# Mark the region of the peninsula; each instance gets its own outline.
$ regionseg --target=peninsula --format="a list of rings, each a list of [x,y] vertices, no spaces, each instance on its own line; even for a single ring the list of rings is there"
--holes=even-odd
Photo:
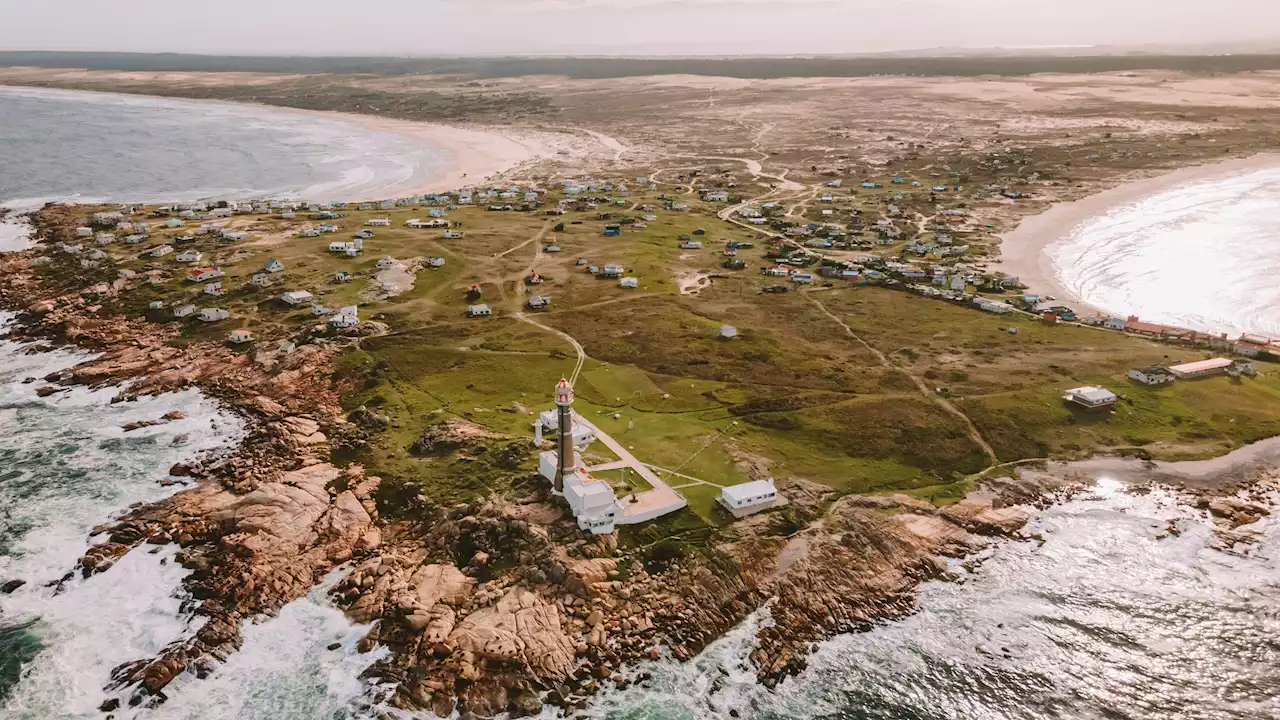
[[[536,714],[545,702],[572,709],[603,685],[644,683],[634,664],[655,657],[690,658],[770,600],[774,624],[759,631],[756,667],[769,684],[802,669],[813,641],[912,612],[919,583],[949,576],[947,562],[1019,533],[1033,511],[1081,479],[1051,463],[1106,455],[1158,463],[1216,457],[1280,433],[1280,349],[1270,338],[1196,333],[1088,313],[999,266],[1002,234],[1047,208],[1133,179],[1280,148],[1279,79],[1262,71],[1204,78],[1185,68],[1077,75],[753,79],[675,75],[613,79],[409,75],[374,96],[404,102],[315,108],[316,98],[350,98],[390,81],[378,75],[325,75],[323,79],[263,74],[0,69],[0,83],[222,98],[404,118],[464,103],[499,128],[568,134],[594,151],[527,162],[494,179],[393,198],[221,198],[165,205],[50,205],[31,214],[36,246],[0,257],[0,307],[20,313],[12,338],[95,349],[98,357],[38,383],[46,394],[72,384],[120,387],[119,402],[194,384],[245,415],[249,435],[233,456],[168,469],[187,489],[100,527],[78,570],[101,574],[137,545],[176,543],[204,624],[197,633],[113,673],[134,704],[164,702],[166,686],[184,672],[205,676],[240,645],[242,623],[305,595],[336,567],[349,569],[331,595],[350,618],[373,626],[361,646],[391,649],[369,672],[395,705],[477,717]],[[1215,505],[1224,538],[1266,511],[1258,501],[1218,497],[1262,490],[1263,473],[1185,483]]]

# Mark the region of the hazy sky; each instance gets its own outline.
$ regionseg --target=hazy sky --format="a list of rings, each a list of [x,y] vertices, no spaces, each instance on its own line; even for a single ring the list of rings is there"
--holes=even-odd
[[[235,54],[406,55],[522,53],[719,53],[758,54],[849,53],[943,46],[1014,47],[1093,44],[1196,43],[1280,39],[1280,0],[363,0],[224,0],[194,3],[182,0],[0,0],[0,49],[162,51]]]

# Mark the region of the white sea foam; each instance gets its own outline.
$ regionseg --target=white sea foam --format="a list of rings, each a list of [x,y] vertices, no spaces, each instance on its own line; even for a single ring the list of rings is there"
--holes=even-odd
[[[110,571],[84,580],[75,574],[60,583],[88,547],[90,530],[136,503],[154,502],[181,489],[158,485],[172,463],[234,444],[244,435],[242,422],[193,390],[110,405],[119,388],[76,388],[40,399],[35,392],[44,382],[24,383],[23,379],[61,370],[91,357],[88,353],[69,350],[27,354],[23,345],[0,339],[0,425],[7,431],[0,436],[0,580],[25,580],[26,585],[0,599],[0,624],[9,627],[24,625],[42,648],[23,668],[22,678],[3,705],[0,715],[14,718],[95,717],[110,670],[120,663],[148,656],[194,628],[189,616],[180,611],[179,587],[186,572],[171,560],[176,547],[151,554],[145,546],[126,555]],[[171,411],[185,412],[186,419],[126,433],[120,425],[140,420],[154,420]],[[176,448],[172,440],[181,433],[189,436],[188,443]]]
[[[49,201],[176,202],[215,198],[228,199],[274,197],[323,201],[333,199],[371,199],[407,193],[448,172],[454,161],[450,152],[412,137],[323,116],[252,105],[33,88],[0,88],[0,123],[10,137],[0,138],[0,154],[5,155],[6,171],[0,178],[0,203],[26,208]]]
[[[1280,338],[1280,222],[1280,168],[1270,168],[1223,179],[1184,186],[1122,206],[1075,228],[1068,237],[1048,248],[1049,256],[1064,287],[1087,303],[1120,315],[1137,315],[1147,320],[1212,332],[1254,332]]]

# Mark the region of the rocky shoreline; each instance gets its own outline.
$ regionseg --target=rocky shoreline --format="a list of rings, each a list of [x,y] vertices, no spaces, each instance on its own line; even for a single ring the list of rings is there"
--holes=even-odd
[[[470,717],[534,715],[545,703],[576,707],[603,684],[644,683],[627,668],[644,659],[689,659],[770,600],[774,625],[761,631],[752,657],[767,684],[803,669],[813,642],[913,612],[919,583],[949,576],[947,558],[965,557],[1001,537],[1019,537],[1033,507],[1046,505],[1090,480],[1074,463],[990,479],[959,503],[942,509],[907,495],[845,496],[799,479],[779,483],[793,503],[788,513],[755,516],[722,530],[691,555],[667,556],[659,540],[642,549],[619,550],[614,536],[584,536],[539,482],[520,484],[515,497],[494,497],[454,507],[429,507],[412,488],[332,463],[331,450],[360,440],[362,417],[345,418],[340,408],[341,382],[330,374],[332,357],[348,340],[307,342],[288,355],[238,353],[213,342],[176,343],[170,327],[112,315],[82,299],[77,289],[43,284],[30,266],[37,249],[0,257],[0,306],[20,313],[12,339],[87,347],[100,355],[47,381],[54,390],[63,385],[113,386],[129,381],[117,400],[193,385],[245,416],[248,436],[231,455],[171,469],[170,475],[194,477],[194,485],[156,504],[137,508],[93,534],[107,538],[87,551],[78,568],[84,575],[109,571],[114,562],[138,545],[177,543],[194,609],[208,620],[194,636],[115,669],[113,688],[131,688],[130,704],[163,703],[165,686],[184,671],[203,676],[240,646],[240,625],[303,596],[335,568],[350,563],[352,570],[333,590],[334,600],[354,621],[373,625],[361,648],[385,645],[393,652],[366,673],[393,689],[387,703]],[[1280,487],[1264,462],[1243,475],[1232,466],[1217,473],[1233,482],[1181,482],[1173,469],[1149,477],[1199,493],[1232,542],[1247,538],[1236,530],[1266,513],[1264,495]],[[74,232],[67,208],[49,207],[34,216],[40,244],[60,242]],[[476,428],[455,427],[454,437],[435,440],[464,455]],[[512,437],[510,452],[526,452]]]

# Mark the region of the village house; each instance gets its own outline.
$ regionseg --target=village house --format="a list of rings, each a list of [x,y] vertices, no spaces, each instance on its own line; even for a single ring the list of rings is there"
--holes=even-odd
[[[334,328],[346,328],[353,327],[359,324],[359,320],[356,305],[344,306],[339,309],[338,313],[331,317],[327,323]]]
[[[469,316],[474,317],[490,316],[492,313],[491,307],[485,304],[468,305],[468,312]]]
[[[269,273],[277,273],[282,271],[285,269],[285,265],[277,259],[270,259],[263,268]]]
[[[174,248],[170,245],[164,245],[151,249],[150,257],[162,257],[173,252]]]
[[[199,251],[189,250],[181,253],[175,257],[176,262],[189,263],[199,262],[203,256]]]
[[[341,253],[351,257],[357,256],[363,248],[363,240],[358,239],[351,241],[335,241],[330,243],[328,249],[329,252]]]
[[[445,258],[436,256],[428,259],[428,265],[433,268],[438,268],[443,267],[446,263]]]
[[[164,309],[165,305],[164,301],[160,300],[154,300],[149,303],[149,310],[155,310]]]
[[[786,504],[786,500],[778,494],[773,479],[769,478],[723,488],[717,499],[721,506],[736,518],[740,519],[759,512]]]
[[[373,227],[391,227],[391,220],[388,218],[373,218],[366,221],[365,225]]]
[[[253,340],[252,332],[246,329],[238,329],[232,331],[229,335],[229,341],[234,344],[242,344],[250,342]]]
[[[1127,374],[1130,379],[1145,385],[1154,386],[1172,383],[1175,379],[1174,375],[1164,368],[1159,366],[1151,366],[1140,369],[1130,369]]]
[[[1107,389],[1096,386],[1087,386],[1067,390],[1063,400],[1088,409],[1100,409],[1112,407],[1117,400],[1117,396]]]
[[[187,280],[193,282],[203,282],[221,277],[225,274],[218,268],[201,267],[191,269],[188,273]]]
[[[544,278],[535,271],[530,275],[525,277],[525,283],[528,285],[535,285],[544,283]]]
[[[209,295],[220,295],[224,294],[223,282],[219,281],[208,283],[203,288],[203,293]]]
[[[283,294],[280,298],[287,304],[296,306],[304,303],[308,303],[313,299],[313,295],[309,292],[305,291],[290,291]]]
[[[769,276],[780,277],[786,277],[790,275],[792,271],[790,268],[782,265],[773,265],[762,268],[762,274]]]
[[[613,278],[620,277],[625,271],[624,267],[615,263],[607,263],[603,268],[600,273],[604,278]]]
[[[439,219],[423,220],[415,218],[408,221],[406,226],[413,229],[447,228],[449,224],[448,220]]]
[[[259,287],[266,287],[271,283],[269,275],[264,272],[259,272],[251,276],[249,283],[252,285]]]
[[[686,240],[688,241],[681,242],[679,247],[682,249],[702,249],[703,243],[700,241]]]
[[[546,309],[551,304],[551,297],[547,296],[535,296],[530,297],[528,301],[528,305],[531,309],[538,310]]]
[[[334,273],[334,278],[335,282],[344,283],[349,282],[352,278],[351,273],[347,271],[339,271]]]
[[[729,325],[722,325],[719,330],[719,338],[724,339],[735,339],[738,335],[738,331],[736,327]]]
[[[173,308],[173,315],[176,317],[181,318],[189,316],[196,312],[196,306],[192,304],[184,304]]]
[[[619,287],[623,288],[632,289],[638,288],[638,278],[632,277],[625,277],[620,280]]]
[[[464,232],[457,230],[446,230],[443,235],[444,239],[460,239],[464,237]]]
[[[95,242],[100,245],[105,245],[114,244],[117,240],[117,235],[110,233],[100,233],[95,236]]]
[[[204,308],[200,310],[199,319],[205,322],[216,322],[230,318],[230,313],[224,309],[216,308]]]
[[[379,260],[375,266],[379,269],[387,269],[396,267],[399,263],[394,258],[387,256]]]
[[[137,234],[132,234],[125,237],[125,244],[136,245],[142,243],[148,239],[147,235]]]

